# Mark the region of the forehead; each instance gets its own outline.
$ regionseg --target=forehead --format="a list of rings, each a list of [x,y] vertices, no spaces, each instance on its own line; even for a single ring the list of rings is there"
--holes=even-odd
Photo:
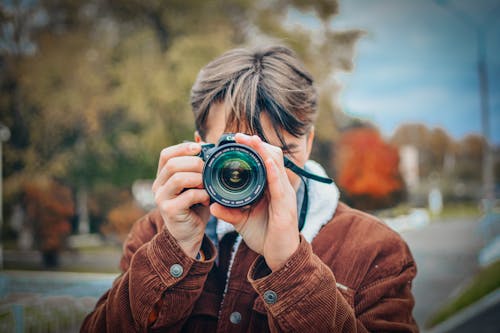
[[[256,134],[251,132],[250,127],[244,120],[240,121],[236,120],[231,124],[228,123],[229,116],[231,111],[230,107],[228,107],[223,103],[214,103],[210,108],[206,121],[206,141],[212,143],[216,143],[221,135],[224,133],[234,133],[239,132],[252,135],[252,134]],[[274,145],[281,146],[279,138],[274,129],[271,121],[268,115],[263,111],[260,116],[260,122],[264,132],[269,142]],[[291,134],[285,131],[282,131],[283,138],[288,142],[294,138]]]

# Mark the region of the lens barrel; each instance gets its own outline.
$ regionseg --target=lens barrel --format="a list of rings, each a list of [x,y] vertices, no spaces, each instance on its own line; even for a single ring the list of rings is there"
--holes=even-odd
[[[263,161],[259,155],[251,148],[247,146],[233,142],[230,142],[216,147],[211,150],[206,159],[203,174],[203,178],[204,186],[213,201],[217,202],[224,206],[234,208],[247,206],[252,204],[258,200],[262,195],[264,191],[266,183],[266,173]]]

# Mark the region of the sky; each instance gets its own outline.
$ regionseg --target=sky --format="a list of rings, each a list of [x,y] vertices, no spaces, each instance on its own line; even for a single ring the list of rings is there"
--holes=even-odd
[[[340,12],[332,21],[332,27],[336,30],[359,28],[366,31],[366,35],[360,39],[356,46],[355,67],[353,72],[339,75],[338,79],[343,86],[340,98],[340,103],[344,111],[353,116],[369,120],[377,125],[385,136],[390,136],[401,123],[415,122],[425,123],[429,128],[442,127],[455,139],[460,139],[469,133],[482,134],[481,115],[477,58],[477,37],[473,22],[490,22],[486,29],[486,38],[489,91],[490,139],[496,145],[500,144],[500,0],[449,0],[444,7],[431,0],[340,0]],[[450,5],[470,16],[470,23],[458,17],[450,9]],[[305,19],[309,24],[314,28],[314,21]]]

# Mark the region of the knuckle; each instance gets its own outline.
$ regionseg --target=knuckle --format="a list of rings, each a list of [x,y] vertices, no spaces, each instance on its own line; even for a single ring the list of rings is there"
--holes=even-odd
[[[170,177],[169,181],[172,185],[176,186],[182,184],[184,178],[183,178],[181,174],[177,173],[175,173]]]
[[[204,201],[209,199],[208,193],[204,190],[198,190],[200,191],[199,193],[200,201]]]
[[[278,156],[283,156],[283,152],[281,148],[276,146],[271,146],[271,151]]]
[[[176,169],[176,164],[174,159],[168,159],[170,160],[166,161],[165,166],[167,174],[170,173],[175,173],[177,168]]]
[[[194,180],[196,183],[196,185],[200,185],[203,184],[203,175],[200,173],[196,173],[194,176]]]
[[[193,202],[194,201],[197,199],[197,195],[196,190],[191,190],[189,191],[188,192],[188,197],[189,201]]]
[[[171,201],[162,201],[159,206],[161,211],[168,217],[170,218],[171,217],[174,215],[173,211],[172,207],[173,208],[170,202]]]
[[[158,201],[157,199],[157,205],[159,209],[163,212],[169,211],[168,210],[168,208],[169,206],[167,201]]]
[[[154,200],[157,206],[161,209],[162,209],[163,201],[158,193],[156,192],[154,195]]]
[[[190,155],[191,151],[192,153],[191,147],[192,147],[190,142],[184,142],[179,145],[179,149],[181,153],[182,152],[183,155]]]
[[[160,159],[164,160],[167,159],[170,154],[172,147],[169,147],[162,149],[160,153]]]
[[[205,165],[205,162],[200,158],[196,157],[196,162],[198,170],[203,170]]]

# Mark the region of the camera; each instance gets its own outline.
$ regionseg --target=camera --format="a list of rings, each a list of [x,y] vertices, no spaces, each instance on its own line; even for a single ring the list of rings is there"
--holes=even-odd
[[[226,207],[235,208],[247,206],[256,202],[262,195],[265,189],[266,183],[266,172],[262,158],[251,147],[237,143],[234,138],[234,134],[226,133],[221,136],[217,145],[211,144],[206,144],[202,145],[202,150],[198,156],[204,160],[203,179],[204,186],[212,201],[216,202]]]

